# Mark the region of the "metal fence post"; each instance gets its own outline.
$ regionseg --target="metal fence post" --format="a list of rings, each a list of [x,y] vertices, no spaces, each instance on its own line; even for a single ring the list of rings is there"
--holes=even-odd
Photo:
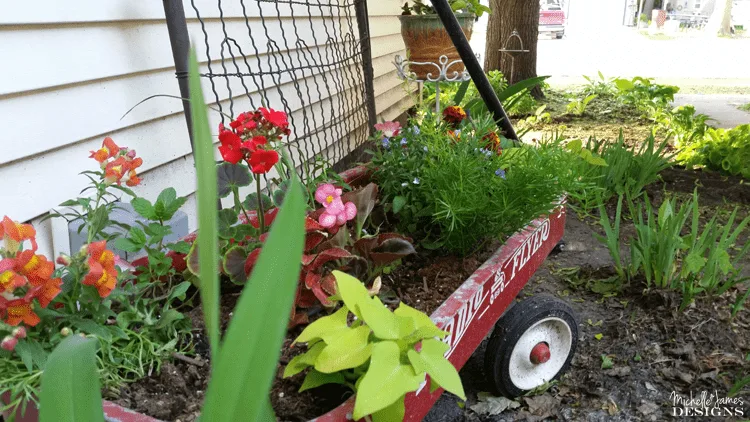
[[[495,120],[498,126],[504,133],[507,138],[517,140],[519,140],[511,123],[481,66],[478,60],[474,54],[466,37],[462,30],[458,21],[447,0],[432,0],[432,4],[452,40],[454,45],[488,109],[492,112]]]
[[[166,20],[175,66],[175,72],[178,82],[192,150],[194,151],[192,128],[192,118],[190,109],[188,79],[188,62],[190,46],[190,42],[182,0],[163,0],[163,4]]]
[[[355,7],[361,47],[362,53],[362,65],[364,78],[365,100],[367,108],[369,128],[370,135],[374,130],[373,126],[377,123],[374,88],[374,72],[372,62],[371,43],[369,27],[369,19],[367,5],[367,0],[355,0]]]

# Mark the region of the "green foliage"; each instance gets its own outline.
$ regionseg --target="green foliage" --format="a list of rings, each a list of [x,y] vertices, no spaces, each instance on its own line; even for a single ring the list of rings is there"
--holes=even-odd
[[[488,79],[493,89],[509,115],[527,115],[533,113],[538,107],[538,102],[530,95],[530,90],[536,86],[544,83],[548,76],[544,76],[528,79],[509,86],[502,72],[494,70],[487,73]],[[476,87],[472,81],[468,81],[461,84],[445,83],[440,83],[440,102],[441,106],[459,105],[465,108],[471,114],[477,116],[483,113],[489,113]],[[425,98],[424,105],[426,109],[434,109],[436,93],[434,84],[425,84],[424,93]]]
[[[470,13],[480,17],[485,13],[489,13],[491,12],[490,8],[480,3],[480,0],[448,0],[448,3],[453,11],[457,13]],[[431,6],[424,4],[423,0],[412,0],[413,5],[409,6],[408,0],[402,7],[402,14],[406,15],[417,14],[415,15],[436,14],[435,9]]]
[[[631,80],[623,79],[615,79],[614,82],[618,90],[618,96],[624,103],[633,105],[641,111],[649,115],[653,115],[656,110],[666,110],[674,100],[674,96],[679,90],[677,86],[664,85],[653,83],[653,78],[635,77]]]
[[[587,80],[587,85],[583,89],[583,93],[586,95],[593,95],[609,97],[615,95],[617,91],[617,88],[614,83],[614,78],[606,78],[601,71],[598,71],[598,79],[583,75],[583,78]]]
[[[698,167],[703,167],[733,175],[739,175],[750,180],[750,140],[750,125],[739,125],[731,130],[708,128],[704,136],[691,144],[689,144],[678,153],[676,158],[678,162],[689,168]]]
[[[273,412],[268,401],[268,395],[294,295],[302,253],[304,204],[299,183],[293,181],[288,196],[257,263],[252,279],[241,295],[223,342],[219,344],[218,321],[218,254],[216,212],[217,190],[216,174],[213,170],[213,147],[208,127],[208,121],[201,91],[195,53],[191,50],[190,66],[191,102],[196,140],[196,162],[205,166],[198,165],[198,191],[201,253],[202,291],[205,317],[212,349],[212,379],[209,385],[204,405],[203,420],[273,420]],[[93,349],[67,342],[51,356],[45,372],[41,408],[44,415],[55,415],[52,420],[101,420],[101,397],[94,378]],[[73,415],[73,419],[60,419],[60,415],[70,414],[71,403],[74,409],[87,412]],[[60,399],[62,392],[76,392],[76,388],[83,392],[68,399]]]
[[[292,359],[287,366],[284,373],[285,377],[293,376],[309,368],[302,388],[331,383],[347,384],[357,391],[353,417],[356,421],[370,414],[375,422],[402,420],[404,415],[404,398],[406,394],[417,390],[427,374],[431,377],[433,390],[439,387],[466,399],[457,370],[443,357],[449,346],[435,338],[443,338],[447,333],[437,328],[428,316],[402,303],[392,312],[376,297],[371,297],[369,292],[360,281],[344,273],[336,271],[335,275],[339,292],[344,304],[336,313],[318,320],[307,327],[295,341],[307,343],[309,351]],[[355,318],[353,323],[348,323],[350,312]],[[417,352],[414,347],[421,342],[421,349]]]
[[[580,116],[584,114],[589,103],[593,100],[599,96],[596,94],[592,94],[582,99],[577,99],[573,100],[567,105],[566,110],[568,114],[572,114],[576,116]]]
[[[45,387],[41,392],[40,402],[51,405],[41,406],[39,421],[44,422],[75,422],[84,421],[95,422],[104,420],[99,381],[97,376],[95,362],[95,342],[89,339],[85,340],[76,335],[62,342],[49,357],[49,364],[42,376],[42,383]]]
[[[481,242],[510,235],[533,219],[554,208],[566,191],[577,189],[578,178],[571,170],[578,158],[561,147],[558,142],[549,142],[536,147],[526,145],[511,149],[512,142],[501,139],[502,154],[498,152],[487,138],[494,129],[494,123],[489,116],[464,123],[454,135],[446,135],[447,126],[429,115],[421,121],[413,121],[414,126],[401,131],[401,145],[393,139],[388,147],[377,150],[373,159],[374,178],[380,186],[386,208],[390,210],[400,230],[420,239],[425,247],[467,254]]]
[[[671,156],[665,154],[667,141],[657,145],[653,137],[649,137],[638,148],[625,145],[622,133],[616,142],[598,141],[592,138],[586,144],[585,149],[590,151],[594,156],[602,158],[606,162],[606,166],[596,165],[584,160],[578,161],[575,171],[582,179],[592,183],[580,185],[582,190],[568,191],[569,196],[574,200],[576,206],[580,207],[582,211],[587,213],[598,206],[602,201],[606,202],[615,195],[624,195],[629,201],[633,201],[642,194],[644,187],[657,180],[659,172],[672,166]]]
[[[667,137],[672,139],[672,144],[679,150],[686,148],[703,138],[710,126],[706,122],[711,119],[707,115],[696,113],[695,108],[691,105],[677,106],[670,110],[656,112],[653,119],[656,124],[656,129],[665,132]]]
[[[716,214],[706,223],[702,225],[696,190],[691,199],[681,204],[674,198],[664,199],[656,214],[648,198],[631,209],[636,234],[629,240],[630,250],[630,261],[626,266],[622,263],[619,251],[620,236],[619,226],[622,203],[622,196],[618,202],[614,226],[610,225],[606,210],[600,206],[601,222],[607,236],[599,239],[606,243],[615,262],[620,280],[630,279],[636,276],[644,277],[647,288],[677,291],[683,296],[680,310],[684,310],[699,294],[720,295],[748,279],[741,276],[739,262],[750,249],[750,243],[746,243],[733,257],[729,253],[750,221],[750,216],[736,223],[737,209],[733,211],[724,225],[719,224]],[[740,295],[733,311],[739,310],[746,297]]]
[[[740,110],[750,112],[750,103],[745,103],[747,104],[743,104],[737,107]]]

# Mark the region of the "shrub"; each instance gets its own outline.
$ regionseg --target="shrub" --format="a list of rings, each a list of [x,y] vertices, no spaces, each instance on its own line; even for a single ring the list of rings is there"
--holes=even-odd
[[[384,200],[396,218],[398,228],[417,237],[426,248],[442,248],[447,251],[467,254],[481,242],[510,235],[533,219],[547,212],[558,204],[564,193],[575,185],[577,178],[571,169],[577,157],[562,148],[558,142],[545,143],[537,147],[528,146],[512,147],[512,142],[496,136],[494,123],[489,117],[469,122],[466,118],[455,128],[429,114],[421,121],[413,121],[412,126],[403,131],[398,139],[391,139],[375,152],[373,162],[375,179],[381,187]]]
[[[703,167],[733,175],[739,175],[750,180],[750,167],[746,164],[750,162],[750,125],[739,125],[731,130],[708,128],[704,136],[695,142],[684,147],[676,156],[678,162],[690,168],[697,167]]]
[[[653,78],[635,77],[631,80],[623,79],[616,79],[614,82],[618,90],[618,97],[627,104],[631,104],[635,106],[642,112],[649,116],[653,115],[655,110],[663,110],[669,107],[669,106],[674,99],[674,95],[680,90],[677,86],[664,85],[653,83]]]

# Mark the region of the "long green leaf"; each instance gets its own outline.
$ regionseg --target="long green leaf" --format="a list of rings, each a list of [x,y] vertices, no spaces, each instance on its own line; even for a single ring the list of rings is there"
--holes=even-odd
[[[194,49],[190,49],[189,76],[190,104],[192,114],[196,173],[197,171],[197,206],[199,225],[199,230],[197,239],[200,268],[200,290],[205,321],[211,349],[211,356],[219,356],[219,287],[218,270],[219,258],[218,254],[217,177],[213,145],[209,125],[205,102],[200,82],[199,68]],[[215,369],[216,361],[212,358],[212,365]]]
[[[96,368],[95,348],[96,342],[91,339],[84,339],[78,336],[71,336],[63,341],[50,355],[41,380],[41,391],[40,422],[91,422],[104,421],[103,411],[99,380]]]
[[[300,184],[294,179],[287,194],[247,285],[239,301],[214,367],[213,378],[208,388],[202,420],[210,421],[259,420],[269,416],[267,405],[268,395],[275,372],[299,276],[304,238],[303,220],[305,205]]]
[[[530,89],[539,84],[550,76],[540,76],[538,77],[530,78],[516,83],[506,88],[498,94],[498,99],[503,102],[512,96],[527,89]]]

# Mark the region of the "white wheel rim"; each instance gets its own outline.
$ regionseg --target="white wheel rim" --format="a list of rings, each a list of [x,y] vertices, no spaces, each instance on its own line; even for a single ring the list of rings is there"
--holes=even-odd
[[[552,380],[562,368],[567,359],[572,347],[572,336],[571,329],[565,321],[556,317],[550,317],[539,321],[525,331],[513,348],[508,368],[510,379],[515,386],[522,390],[531,390]],[[532,349],[539,343],[546,343],[550,351],[550,359],[544,363],[536,364],[532,363],[530,357]]]

